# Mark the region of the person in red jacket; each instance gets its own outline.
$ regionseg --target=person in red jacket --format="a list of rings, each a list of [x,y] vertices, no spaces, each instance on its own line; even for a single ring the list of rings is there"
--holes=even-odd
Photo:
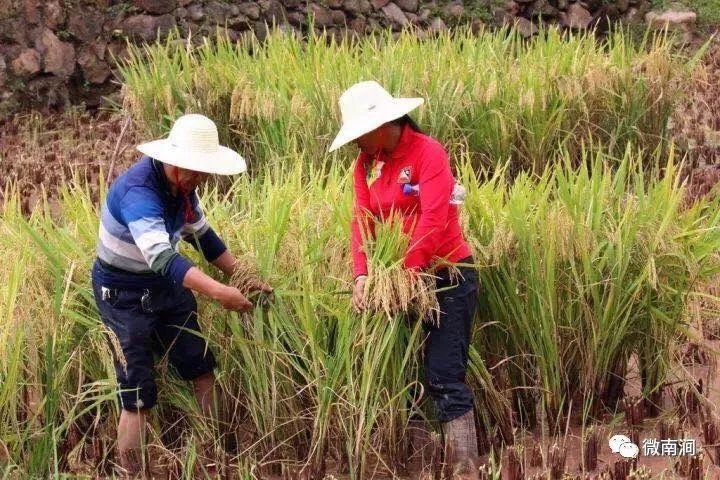
[[[423,103],[422,98],[394,98],[375,81],[356,83],[342,94],[339,101],[343,124],[331,146],[330,151],[352,142],[361,150],[354,167],[354,202],[351,240],[353,259],[354,285],[352,303],[357,311],[365,309],[364,289],[368,270],[362,239],[372,234],[373,221],[390,218],[391,213],[402,215],[404,232],[411,238],[404,260],[404,267],[420,271],[432,271],[437,279],[440,320],[437,326],[425,323],[427,335],[424,345],[424,366],[425,380],[439,420],[443,423],[446,451],[453,458],[445,458],[453,467],[455,478],[477,478],[477,442],[475,433],[473,393],[465,383],[472,322],[477,308],[478,280],[470,249],[463,236],[459,219],[458,204],[462,203],[463,189],[455,184],[448,157],[442,145],[422,132],[407,114]],[[437,263],[458,263],[461,275],[451,278],[449,270]]]

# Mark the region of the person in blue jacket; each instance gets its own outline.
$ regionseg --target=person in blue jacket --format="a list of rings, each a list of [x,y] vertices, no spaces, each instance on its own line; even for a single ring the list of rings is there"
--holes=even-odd
[[[246,171],[246,162],[238,153],[220,145],[215,124],[205,116],[190,113],[177,119],[167,138],[142,144],[136,148],[145,155],[112,183],[101,210],[97,256],[92,271],[93,292],[102,320],[111,332],[120,403],[122,408],[118,429],[118,451],[121,466],[129,477],[141,471],[143,435],[147,413],[157,402],[157,389],[154,377],[154,355],[167,356],[179,377],[193,382],[195,394],[205,416],[214,418],[213,406],[216,400],[214,375],[215,359],[201,335],[197,315],[197,304],[192,290],[218,301],[227,310],[244,311],[252,310],[252,303],[237,289],[219,282],[204,273],[178,252],[179,240],[185,240],[201,251],[205,259],[230,277],[234,272],[236,259],[208,223],[203,213],[196,190],[211,174],[230,175]],[[255,290],[272,291],[268,285],[257,279],[253,285]]]

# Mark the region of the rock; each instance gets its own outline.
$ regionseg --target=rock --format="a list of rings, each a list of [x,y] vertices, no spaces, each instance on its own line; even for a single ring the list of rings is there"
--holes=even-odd
[[[405,12],[405,14],[410,24],[418,24],[419,22],[418,15],[414,13],[409,12]]]
[[[344,0],[342,8],[347,12],[351,14],[352,15],[356,15],[360,13],[360,8],[359,1],[357,0]]]
[[[557,17],[559,13],[558,9],[554,7],[546,0],[536,0],[535,3],[531,4],[526,11],[526,15],[532,18],[553,18]]]
[[[368,27],[367,27],[370,32],[378,31],[384,28],[376,18],[371,17],[367,19],[368,23]]]
[[[361,35],[366,34],[367,24],[367,20],[363,17],[358,17],[352,20],[351,20],[349,24],[349,28],[353,31]]]
[[[290,12],[287,16],[288,22],[293,26],[297,27],[301,27],[305,25],[306,21],[306,16],[299,12]]]
[[[403,11],[408,12],[417,13],[419,6],[419,0],[395,0],[395,2]]]
[[[696,22],[697,14],[691,11],[675,11],[672,10],[661,13],[653,11],[649,12],[644,16],[647,23],[656,28],[675,27],[682,27],[686,28]]]
[[[188,12],[186,8],[182,7],[180,7],[176,9],[174,13],[176,18],[180,20],[184,19],[188,16]]]
[[[443,32],[447,30],[447,27],[444,21],[439,17],[435,17],[431,22],[429,28],[430,32],[434,33],[438,33]]]
[[[27,46],[27,32],[26,25],[20,18],[8,19],[0,20],[0,44],[5,43],[17,43],[24,46]]]
[[[561,23],[564,27],[572,29],[587,29],[592,20],[592,16],[589,11],[576,3],[569,6],[567,12],[561,13]]]
[[[294,10],[306,5],[306,2],[302,0],[282,0],[282,4],[286,10]]]
[[[40,24],[41,16],[39,4],[39,0],[24,0],[24,19],[27,23],[36,25]]]
[[[582,7],[588,10],[588,11],[595,12],[603,6],[603,0],[582,0],[578,3],[580,3]]]
[[[619,11],[619,12],[624,13],[628,11],[630,4],[629,0],[617,0],[617,7]]]
[[[217,30],[216,31],[218,36],[228,39],[231,42],[237,42],[241,37],[241,32],[231,29],[220,26],[216,26]]]
[[[158,15],[163,14],[170,13],[178,7],[176,0],[132,0],[133,5],[149,13]]]
[[[185,7],[194,1],[195,0],[178,0],[177,2],[180,7]]]
[[[500,26],[513,26],[515,21],[515,15],[509,13],[503,8],[499,7],[495,7],[492,11],[492,20],[493,24]]]
[[[316,3],[312,3],[309,7],[308,13],[314,21],[314,25],[318,27],[329,27],[333,25],[333,21],[332,12],[328,9]]]
[[[227,25],[232,29],[239,30],[246,30],[250,28],[251,22],[249,18],[241,14],[232,18],[227,21]]]
[[[278,25],[286,22],[287,13],[285,8],[282,3],[277,0],[270,0],[260,3],[261,9],[263,10],[262,17],[269,25],[276,24]]]
[[[205,15],[204,11],[201,5],[197,4],[193,4],[187,9],[190,19],[196,22],[202,20]]]
[[[475,19],[471,22],[470,26],[471,32],[475,35],[477,35],[481,33],[485,30],[485,25],[483,21],[479,19]]]
[[[244,15],[253,20],[256,20],[260,18],[260,9],[258,5],[254,3],[250,2],[246,2],[239,5],[238,6],[240,13]]]
[[[614,4],[605,4],[600,7],[593,15],[590,23],[589,28],[595,30],[600,33],[608,32],[612,27],[613,21],[619,17],[619,12],[617,8]]]
[[[225,24],[226,20],[231,16],[230,5],[219,1],[211,1],[206,5],[205,9],[205,13],[208,19],[215,24],[220,25]]]
[[[25,77],[33,75],[39,72],[41,67],[40,63],[41,59],[39,52],[31,48],[25,48],[20,54],[11,64],[11,68],[14,74],[18,76]]]
[[[373,7],[370,1],[368,0],[359,0],[359,9],[360,13],[365,14],[369,14],[373,11]]]
[[[44,7],[44,18],[45,26],[51,29],[55,29],[65,21],[65,14],[63,9],[60,5],[58,0],[53,0],[47,2]]]
[[[111,71],[107,63],[97,56],[96,52],[90,47],[82,47],[79,52],[77,60],[83,74],[84,79],[93,84],[102,84],[108,79],[111,74]]]
[[[0,19],[10,18],[15,16],[17,12],[17,3],[13,0],[0,0]]]
[[[539,29],[536,25],[525,18],[520,17],[515,20],[515,27],[521,36],[525,38],[529,38],[533,36],[538,33]]]
[[[73,74],[75,70],[75,61],[76,63],[75,49],[71,43],[60,41],[58,37],[51,31],[46,29],[42,37],[41,41],[43,48],[42,52],[44,55],[44,72],[51,73],[59,77],[67,77]]]
[[[326,4],[329,8],[334,9],[338,9],[342,8],[343,2],[343,0],[326,0]]]
[[[386,17],[394,24],[401,26],[408,25],[409,21],[402,10],[394,3],[390,1],[386,6],[382,8],[382,10]]]
[[[4,87],[7,79],[7,66],[4,57],[0,56],[0,88]]]
[[[464,15],[465,10],[462,1],[453,1],[445,6],[442,10],[444,17],[450,19],[458,19]]]
[[[420,11],[418,18],[419,21],[423,23],[427,23],[430,19],[432,12],[430,9],[425,8]]]
[[[257,39],[262,42],[266,39],[269,33],[268,25],[264,22],[257,21],[254,25],[253,31]]]
[[[556,5],[558,9],[563,11],[567,9],[568,5],[568,0],[557,0]]]
[[[505,5],[505,11],[509,13],[511,15],[515,16],[519,14],[521,10],[520,4],[517,2],[513,0],[509,0]]]
[[[625,16],[627,22],[634,24],[641,24],[644,20],[644,15],[637,8],[631,7],[627,12]]]
[[[85,43],[89,43],[99,37],[102,32],[103,25],[105,18],[103,14],[94,8],[82,7],[82,9],[73,10],[69,13],[68,30],[75,38]]]
[[[386,6],[391,1],[389,0],[370,0],[370,1],[372,5],[375,10],[379,10]]]
[[[174,17],[168,14],[156,17],[148,15],[135,15],[128,18],[122,23],[122,30],[128,35],[133,38],[147,42],[153,42],[158,36],[163,37],[167,35],[172,28],[176,25]]]
[[[333,10],[332,13],[332,18],[333,24],[342,26],[346,25],[347,21],[347,18],[345,13],[341,10]]]

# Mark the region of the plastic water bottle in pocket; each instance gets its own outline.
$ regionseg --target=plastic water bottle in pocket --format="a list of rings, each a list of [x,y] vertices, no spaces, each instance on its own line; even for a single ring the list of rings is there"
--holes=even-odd
[[[455,183],[453,191],[451,196],[450,203],[456,205],[460,205],[464,203],[467,195],[467,191],[465,187],[459,183]]]

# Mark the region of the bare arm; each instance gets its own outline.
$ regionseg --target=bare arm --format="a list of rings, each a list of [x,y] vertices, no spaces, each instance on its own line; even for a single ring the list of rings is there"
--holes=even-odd
[[[224,308],[237,311],[248,311],[252,309],[252,304],[242,294],[238,289],[223,284],[211,278],[196,267],[191,267],[185,275],[183,282],[183,286],[200,293],[221,303]]]

